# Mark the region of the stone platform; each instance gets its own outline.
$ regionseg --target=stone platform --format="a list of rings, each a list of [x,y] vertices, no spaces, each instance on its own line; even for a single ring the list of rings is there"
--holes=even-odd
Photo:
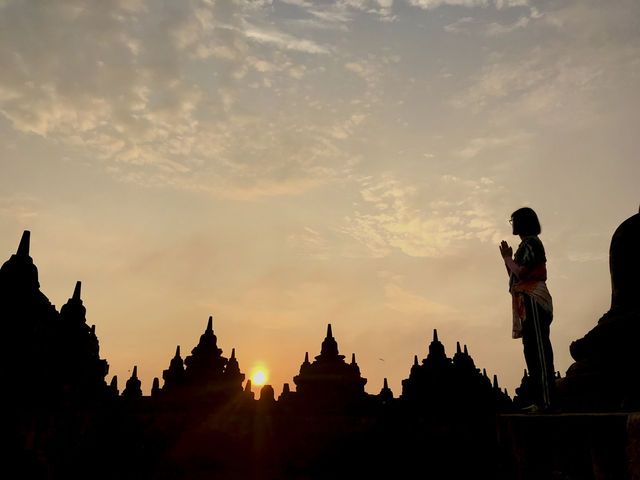
[[[640,412],[627,413],[572,413],[550,414],[522,414],[500,415],[497,420],[497,431],[502,469],[505,478],[528,480],[640,480]]]

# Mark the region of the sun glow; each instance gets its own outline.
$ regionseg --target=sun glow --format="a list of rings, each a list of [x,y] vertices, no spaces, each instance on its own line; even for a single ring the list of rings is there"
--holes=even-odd
[[[258,385],[262,385],[266,382],[267,378],[266,370],[262,369],[258,369],[253,373],[252,378],[252,380],[253,384]]]

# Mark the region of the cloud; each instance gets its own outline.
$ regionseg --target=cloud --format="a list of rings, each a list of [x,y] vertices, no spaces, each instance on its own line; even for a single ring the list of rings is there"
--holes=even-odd
[[[331,49],[326,46],[320,45],[310,40],[298,38],[294,36],[280,31],[263,29],[249,24],[244,29],[244,34],[250,39],[262,43],[272,44],[278,47],[289,50],[293,50],[313,54],[329,54]]]
[[[500,218],[494,207],[500,203],[496,198],[505,195],[505,189],[495,185],[492,179],[466,180],[448,174],[431,180],[428,184],[420,185],[404,183],[388,175],[379,181],[369,177],[360,180],[363,204],[358,204],[358,210],[346,219],[345,232],[366,246],[370,254],[377,257],[384,257],[396,249],[410,256],[433,258],[457,253],[465,243],[495,241],[498,231],[495,218]]]
[[[511,24],[484,23],[470,17],[462,18],[447,27],[449,31],[481,34],[485,36],[500,35],[526,27],[529,34],[546,40],[534,44],[517,42],[506,44],[489,55],[485,64],[479,71],[469,77],[469,85],[457,93],[451,103],[457,108],[486,115],[489,121],[510,124],[534,121],[540,125],[571,126],[575,128],[596,123],[607,116],[611,107],[605,99],[627,92],[626,79],[640,76],[640,63],[636,60],[640,54],[640,45],[632,19],[635,13],[640,14],[640,7],[637,2],[621,1],[612,3],[604,11],[598,2],[568,2],[551,6],[540,12],[534,8]]]
[[[527,0],[409,0],[409,3],[414,6],[424,9],[431,9],[443,6],[460,6],[472,8],[477,7],[494,7],[498,9],[527,6],[530,2]]]
[[[526,16],[523,16],[514,22],[506,25],[494,22],[487,24],[485,31],[486,35],[491,36],[497,36],[507,34],[517,30],[525,28],[530,23],[530,18]]]
[[[479,74],[473,79],[474,83],[465,91],[454,98],[451,104],[456,108],[469,110],[475,113],[488,112],[503,118],[504,122],[512,124],[517,118],[521,121],[532,119],[543,124],[560,124],[576,126],[594,120],[592,93],[601,87],[602,81],[605,76],[605,64],[610,63],[609,59],[593,57],[589,62],[574,53],[565,55],[553,49],[543,49],[539,48],[529,52],[528,56],[509,59],[501,58],[483,68]],[[619,58],[622,52],[611,53]]]
[[[4,2],[0,8],[0,112],[18,132],[38,135],[72,149],[73,156],[100,162],[100,166],[120,180],[147,186],[185,189],[238,198],[299,194],[332,179],[350,163],[351,154],[344,148],[343,142],[356,133],[363,117],[350,109],[318,114],[318,104],[285,102],[281,99],[301,96],[299,82],[309,76],[325,74],[315,63],[301,61],[299,55],[326,56],[331,47],[288,33],[269,21],[269,9],[256,4],[198,1],[172,3],[161,9],[148,2],[95,4]],[[269,104],[279,96],[282,107],[274,109]]]
[[[508,24],[504,24],[496,22],[487,23],[471,17],[463,17],[450,24],[446,25],[444,29],[446,32],[458,34],[478,34],[489,37],[494,37],[511,33],[517,30],[526,28],[529,24],[532,17],[528,16],[520,16],[515,22]]]
[[[495,149],[510,146],[521,142],[531,138],[531,134],[524,132],[515,132],[508,135],[498,136],[492,136],[478,137],[471,139],[467,145],[461,149],[457,150],[455,154],[463,158],[469,159],[474,158],[483,151],[489,149]]]
[[[339,25],[342,27],[352,22],[356,13],[364,13],[377,16],[380,20],[385,21],[393,20],[392,10],[394,4],[394,0],[331,0],[324,2],[314,2],[303,0],[281,0],[285,3],[299,7],[304,12],[316,19],[318,23],[315,22],[310,24],[316,28],[334,28]],[[302,22],[308,21],[308,19],[303,19]]]

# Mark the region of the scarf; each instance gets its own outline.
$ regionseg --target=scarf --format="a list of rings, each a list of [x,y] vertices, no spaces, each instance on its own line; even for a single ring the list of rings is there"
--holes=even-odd
[[[530,272],[525,279],[514,282],[511,286],[513,319],[512,334],[512,338],[522,338],[522,324],[526,319],[525,295],[529,296],[539,304],[541,308],[547,312],[552,317],[553,313],[552,300],[550,293],[546,285],[547,274],[545,263],[541,263]]]

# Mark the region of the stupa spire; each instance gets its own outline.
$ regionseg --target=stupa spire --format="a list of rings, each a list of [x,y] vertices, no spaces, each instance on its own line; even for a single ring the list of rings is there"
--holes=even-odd
[[[320,356],[317,356],[316,359],[323,358],[328,358],[337,357],[344,358],[344,356],[339,356],[338,348],[337,343],[335,339],[332,334],[331,324],[328,324],[327,331],[327,336],[323,341],[321,347],[321,351]]]
[[[141,383],[137,376],[137,366],[134,366],[133,372],[130,378],[127,380],[125,389],[122,394],[124,398],[138,398],[142,396]]]
[[[30,230],[24,230],[17,250],[16,255],[21,256],[28,257],[30,248]]]
[[[159,378],[158,377],[154,377],[152,385],[151,394],[153,396],[159,394],[160,390]]]
[[[351,362],[352,365],[355,365],[356,363],[355,353],[352,353],[352,357]]]
[[[446,361],[446,356],[444,347],[442,343],[438,340],[438,336],[437,329],[434,329],[433,337],[433,341],[429,344],[429,351],[427,359],[431,361]]]
[[[458,340],[456,343],[456,352],[457,354],[461,354],[461,350],[460,343]]]
[[[206,332],[213,332],[212,321],[212,316],[209,316],[208,323],[207,325]]]
[[[81,297],[81,281],[77,281],[74,288],[73,293],[65,305],[63,305],[60,311],[62,317],[71,324],[86,324],[86,309],[83,305]]]
[[[414,355],[414,364],[412,365],[417,366],[418,366],[418,359],[417,355]]]
[[[112,395],[119,395],[118,384],[117,375],[114,375],[111,380],[110,384],[109,389]]]
[[[184,380],[184,363],[181,357],[181,352],[180,345],[177,345],[175,355],[170,361],[168,369],[163,370],[162,377],[164,381],[163,391],[169,389],[181,384]]]
[[[378,396],[382,401],[383,404],[389,404],[393,399],[393,392],[389,389],[388,384],[387,378],[383,378],[383,387],[378,395]]]

